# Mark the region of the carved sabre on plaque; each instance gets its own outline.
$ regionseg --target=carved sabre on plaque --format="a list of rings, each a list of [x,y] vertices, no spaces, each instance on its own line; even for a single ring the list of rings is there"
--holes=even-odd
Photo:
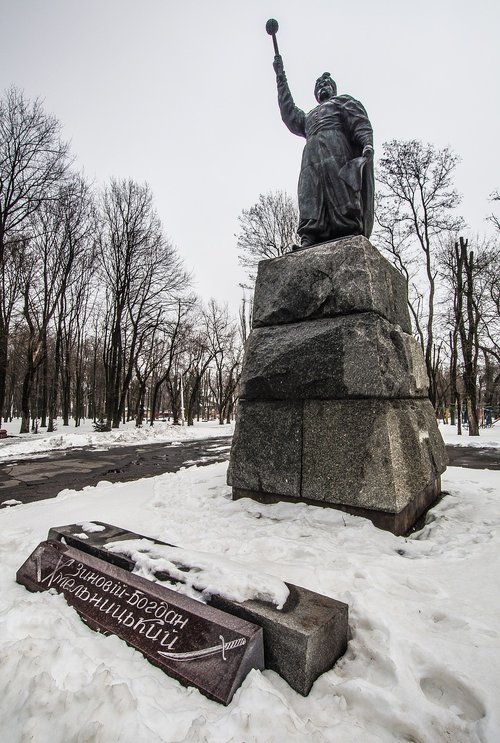
[[[223,660],[226,661],[225,652],[246,645],[246,638],[238,638],[227,643],[222,635],[220,635],[221,644],[216,646],[195,651],[175,653],[177,652],[168,652],[158,651],[158,654],[171,660],[178,661],[188,661],[199,658],[216,654],[221,650]]]

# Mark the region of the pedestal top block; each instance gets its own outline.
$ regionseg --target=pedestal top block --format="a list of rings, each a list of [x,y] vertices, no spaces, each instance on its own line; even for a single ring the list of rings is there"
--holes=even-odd
[[[354,312],[373,312],[385,318],[394,325],[399,325],[404,332],[411,333],[411,323],[407,303],[407,291],[405,279],[378,251],[364,236],[355,236],[323,244],[259,263],[254,299],[253,326],[260,327],[347,314]]]

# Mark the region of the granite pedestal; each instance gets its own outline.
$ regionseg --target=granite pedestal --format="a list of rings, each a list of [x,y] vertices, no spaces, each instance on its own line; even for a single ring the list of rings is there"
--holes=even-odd
[[[440,476],[446,467],[446,453],[428,394],[428,382],[421,348],[411,334],[406,281],[363,236],[343,239],[259,263],[255,292],[253,328],[246,345],[236,423],[228,475],[234,498],[251,497],[260,501],[293,500],[337,508],[371,518],[376,525],[399,534],[405,533],[440,494]]]

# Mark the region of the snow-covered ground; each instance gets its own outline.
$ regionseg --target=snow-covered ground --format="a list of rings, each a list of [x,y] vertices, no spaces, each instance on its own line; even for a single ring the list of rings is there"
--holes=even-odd
[[[492,427],[486,428],[480,428],[480,436],[469,436],[468,429],[464,428],[462,434],[458,435],[456,431],[456,426],[447,425],[440,423],[440,430],[446,443],[449,444],[463,446],[486,447],[491,447],[500,448],[500,421],[495,423]]]
[[[500,737],[500,472],[449,468],[442,481],[448,494],[430,513],[425,527],[411,538],[398,537],[375,528],[369,521],[330,510],[298,504],[263,505],[247,500],[232,501],[225,480],[227,462],[123,484],[102,483],[79,492],[65,490],[55,499],[0,510],[0,739],[8,743],[154,743],[164,741],[261,743],[289,741],[351,743],[404,742],[417,743],[497,743]],[[307,699],[296,694],[275,672],[251,672],[226,709],[171,679],[116,637],[104,637],[88,629],[60,595],[32,594],[15,582],[15,572],[52,526],[95,520],[114,523],[189,549],[216,554],[349,603],[351,640],[346,654],[332,670],[319,677]],[[500,446],[499,425],[483,432],[477,444]],[[449,427],[441,429],[448,440]]]

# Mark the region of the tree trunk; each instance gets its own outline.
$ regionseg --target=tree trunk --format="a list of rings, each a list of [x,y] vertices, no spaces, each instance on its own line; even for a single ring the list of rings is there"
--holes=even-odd
[[[55,421],[57,413],[57,403],[59,388],[60,363],[61,353],[62,330],[61,323],[58,323],[55,346],[54,359],[54,368],[51,388],[49,398],[49,409],[48,432],[53,432],[55,429]]]
[[[79,427],[80,425],[82,414],[83,396],[82,381],[80,372],[76,370],[75,375],[75,381],[74,404],[74,411],[73,418],[74,416],[75,427]]]
[[[177,384],[177,375],[175,375],[173,382],[167,379],[167,385],[169,390],[172,410],[173,425],[179,425],[180,409],[180,389]]]
[[[30,429],[30,402],[35,372],[31,359],[31,354],[29,353],[28,363],[23,382],[21,401],[21,424],[20,433],[29,433]]]
[[[136,427],[140,427],[143,425],[144,417],[145,410],[144,405],[146,393],[146,385],[144,384],[139,388],[135,415],[136,423]]]
[[[163,383],[163,379],[154,383],[153,391],[151,397],[150,420],[150,426],[154,426],[154,422],[158,404],[158,399],[161,387]]]
[[[71,382],[70,361],[69,350],[66,350],[64,367],[62,371],[61,380],[61,400],[62,408],[63,426],[69,426],[70,411],[71,405]]]
[[[6,389],[6,385],[8,361],[8,332],[4,324],[0,320],[0,425],[4,416],[4,409]]]
[[[43,428],[47,427],[48,398],[48,358],[47,349],[45,346],[44,353],[44,360],[42,366],[41,394],[40,399],[40,427]]]
[[[460,237],[459,243],[455,243],[455,252],[457,267],[457,316],[460,335],[464,366],[463,379],[470,436],[479,436],[479,422],[477,376],[478,341],[477,330],[479,322],[479,315],[474,295],[474,255],[472,251],[468,253],[468,241]]]
[[[469,393],[466,397],[466,405],[469,429],[469,436],[479,436],[479,418],[478,411],[477,400],[475,396],[475,389]]]

